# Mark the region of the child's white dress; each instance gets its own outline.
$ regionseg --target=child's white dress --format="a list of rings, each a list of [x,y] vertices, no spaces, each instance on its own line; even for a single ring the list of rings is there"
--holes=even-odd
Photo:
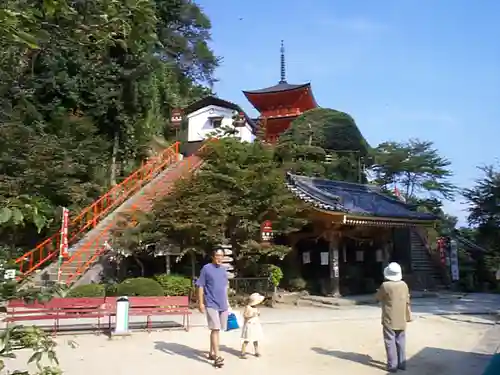
[[[245,310],[243,315],[245,319],[242,331],[241,340],[248,342],[259,342],[262,338],[262,329],[259,317],[258,309],[250,306],[246,306]],[[245,318],[245,316],[250,316],[249,318]]]

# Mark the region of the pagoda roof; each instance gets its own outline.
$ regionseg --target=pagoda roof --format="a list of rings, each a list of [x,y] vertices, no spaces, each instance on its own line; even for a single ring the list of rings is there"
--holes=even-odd
[[[251,90],[243,91],[244,94],[251,94],[249,95],[256,94],[261,94],[274,93],[290,91],[307,88],[311,86],[310,83],[300,84],[290,84],[282,81],[276,85],[269,87],[261,89],[255,90]]]
[[[343,224],[352,225],[364,224],[369,225],[376,225],[381,223],[388,226],[411,225],[432,225],[438,218],[432,214],[413,211],[411,206],[389,196],[382,194],[378,188],[370,185],[360,184],[309,177],[295,175],[288,172],[287,177],[287,185],[294,194],[302,200],[314,206],[316,210],[332,214],[340,214],[343,218]]]
[[[236,111],[243,114],[247,122],[253,130],[255,127],[256,122],[252,119],[244,112],[240,106],[236,104],[219,98],[214,96],[207,96],[187,106],[184,110],[184,114],[189,114],[194,112],[200,109],[207,107],[211,105],[229,109]]]

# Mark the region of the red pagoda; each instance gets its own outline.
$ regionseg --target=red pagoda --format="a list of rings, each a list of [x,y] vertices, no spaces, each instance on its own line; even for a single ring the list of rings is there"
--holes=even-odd
[[[281,133],[287,130],[293,120],[304,112],[318,107],[312,92],[310,83],[300,84],[290,84],[286,82],[285,59],[285,52],[283,42],[281,40],[281,79],[278,84],[267,88],[251,91],[242,91],[250,103],[260,112],[259,121],[263,126],[265,130],[265,137],[268,142],[275,142]]]

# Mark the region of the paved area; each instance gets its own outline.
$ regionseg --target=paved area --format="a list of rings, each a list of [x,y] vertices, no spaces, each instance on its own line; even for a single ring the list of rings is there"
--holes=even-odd
[[[196,326],[189,332],[176,330],[147,333],[138,332],[129,337],[110,340],[104,335],[61,336],[57,338],[59,344],[58,353],[62,369],[66,375],[76,375],[108,373],[127,375],[146,373],[152,375],[168,373],[173,375],[198,372],[209,373],[265,373],[293,375],[353,374],[366,375],[386,374],[383,363],[385,356],[381,338],[381,330],[378,307],[370,306],[354,306],[347,308],[331,309],[307,307],[268,309],[262,311],[265,338],[262,344],[262,358],[252,358],[243,361],[237,357],[240,343],[238,331],[223,333],[222,343],[226,364],[223,369],[213,369],[205,359],[208,338],[201,314],[195,313],[192,319]],[[408,332],[408,375],[481,375],[492,354],[500,344],[500,326],[495,325],[496,317],[489,315],[476,316],[453,313],[454,303],[441,303],[436,300],[414,305],[416,320],[410,324]],[[24,369],[29,353],[22,353],[18,358],[7,362],[8,369]],[[69,339],[77,341],[78,347],[72,348],[66,344]],[[476,310],[480,310],[481,302],[475,299]],[[461,310],[473,301],[464,301]],[[486,312],[492,307],[487,304],[482,312]]]

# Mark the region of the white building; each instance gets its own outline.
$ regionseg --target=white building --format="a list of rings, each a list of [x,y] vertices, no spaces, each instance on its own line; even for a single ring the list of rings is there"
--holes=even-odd
[[[242,142],[253,142],[255,138],[255,122],[246,115],[238,105],[212,96],[208,96],[190,105],[184,109],[184,115],[187,120],[187,148],[183,154],[189,154],[193,152],[200,146],[203,141],[211,136],[219,130],[226,129],[234,129],[236,133],[232,136],[238,137]],[[241,113],[245,119],[241,126],[234,127],[234,117]]]

